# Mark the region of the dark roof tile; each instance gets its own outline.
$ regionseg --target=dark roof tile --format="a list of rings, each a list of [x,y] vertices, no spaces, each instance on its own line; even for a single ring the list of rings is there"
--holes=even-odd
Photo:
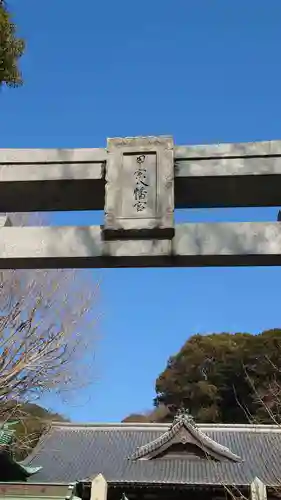
[[[244,459],[240,464],[229,461],[216,462],[205,459],[177,458],[129,461],[130,458],[137,448],[159,437],[169,427],[162,425],[125,424],[109,425],[81,425],[59,424],[52,427],[42,439],[25,463],[31,466],[42,466],[42,470],[32,477],[33,482],[66,482],[78,480],[88,480],[101,472],[109,483],[168,484],[233,484],[240,485],[249,484],[257,476],[268,485],[280,484],[281,442],[281,429],[276,426],[249,426],[203,425],[199,426],[207,435],[219,443],[226,446]]]

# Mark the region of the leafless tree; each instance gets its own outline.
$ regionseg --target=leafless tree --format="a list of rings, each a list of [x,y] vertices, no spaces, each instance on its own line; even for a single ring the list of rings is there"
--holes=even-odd
[[[95,310],[97,286],[91,273],[81,270],[59,270],[4,270],[0,272],[0,407],[4,408],[11,401],[25,402],[37,399],[47,392],[54,391],[59,392],[80,387],[85,384],[91,382],[93,359],[96,337],[94,328],[96,319]],[[11,215],[13,225],[24,225],[29,219],[24,215]]]

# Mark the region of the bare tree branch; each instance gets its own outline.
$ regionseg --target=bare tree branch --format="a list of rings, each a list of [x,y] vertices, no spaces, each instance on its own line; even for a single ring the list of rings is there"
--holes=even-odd
[[[59,270],[4,270],[0,272],[0,406],[4,406],[10,401],[29,401],[41,397],[44,393],[52,391],[59,392],[83,386],[92,381],[93,369],[92,369],[96,338],[93,332],[96,318],[94,309],[98,287],[89,271],[79,270]],[[11,216],[13,225],[24,225],[30,223],[30,214],[15,214]],[[32,224],[36,225],[43,220],[36,215],[31,217]],[[85,377],[86,372],[90,379]]]

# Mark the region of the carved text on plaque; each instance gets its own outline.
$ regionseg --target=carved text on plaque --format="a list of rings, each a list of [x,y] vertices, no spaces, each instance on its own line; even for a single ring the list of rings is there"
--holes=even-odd
[[[106,167],[106,194],[104,235],[108,239],[129,238],[170,238],[174,235],[173,218],[174,203],[173,188],[173,140],[169,137],[146,138],[138,137],[132,139],[127,138],[125,142],[115,139],[108,139],[108,159]]]
[[[134,174],[136,182],[134,190],[134,199],[135,203],[133,205],[137,212],[141,212],[145,209],[147,205],[147,201],[148,189],[149,185],[147,182],[147,172],[145,163],[146,157],[145,155],[137,156],[136,160],[138,167]]]
[[[122,189],[116,203],[116,215],[122,219],[155,219],[157,212],[157,158],[155,153],[140,154],[124,154],[122,160],[120,167],[119,177],[118,182],[122,185]]]

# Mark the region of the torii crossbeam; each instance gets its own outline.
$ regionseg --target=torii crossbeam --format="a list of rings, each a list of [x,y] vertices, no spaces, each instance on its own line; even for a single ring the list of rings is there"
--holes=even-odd
[[[281,222],[262,223],[174,224],[174,208],[242,207],[251,206],[281,206],[281,141],[238,144],[223,144],[203,146],[174,146],[172,137],[108,138],[107,149],[82,149],[0,150],[0,212],[15,212],[89,210],[105,210],[104,226],[76,227],[14,227],[3,224],[0,230],[0,268],[56,268],[214,266],[236,266],[281,265]]]

